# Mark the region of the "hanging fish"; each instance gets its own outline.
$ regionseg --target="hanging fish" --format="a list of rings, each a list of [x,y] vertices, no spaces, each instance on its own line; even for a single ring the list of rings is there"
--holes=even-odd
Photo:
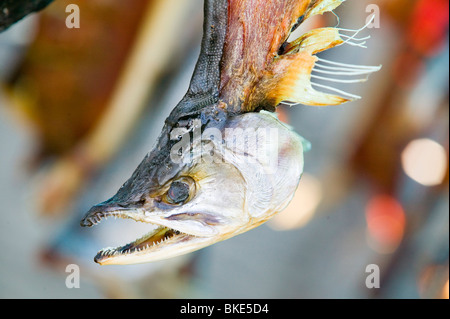
[[[240,234],[260,225],[284,209],[292,198],[303,172],[303,153],[309,146],[306,141],[277,119],[272,113],[281,102],[318,106],[338,105],[360,97],[314,82],[315,79],[348,82],[363,81],[367,78],[342,80],[330,79],[329,75],[349,77],[370,74],[380,67],[355,66],[319,59],[317,53],[339,45],[348,44],[363,47],[367,38],[356,38],[359,31],[334,28],[314,29],[289,44],[288,39],[297,26],[310,17],[333,10],[344,1],[336,0],[205,0],[205,21],[201,52],[187,93],[166,120],[165,125],[155,147],[144,159],[130,178],[112,198],[91,208],[81,222],[82,226],[90,227],[109,217],[131,219],[153,225],[152,231],[136,241],[120,247],[102,249],[94,259],[99,264],[129,264],[156,261],[188,253]],[[323,92],[319,89],[334,92],[338,95]]]

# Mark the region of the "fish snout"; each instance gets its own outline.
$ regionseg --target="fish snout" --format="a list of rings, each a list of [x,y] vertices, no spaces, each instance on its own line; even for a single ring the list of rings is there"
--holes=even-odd
[[[113,198],[109,200],[94,206],[89,210],[79,224],[83,227],[91,227],[99,223],[103,219],[110,217],[118,217],[123,218],[130,214],[131,211],[135,211],[141,208],[144,203],[123,204],[115,202]]]

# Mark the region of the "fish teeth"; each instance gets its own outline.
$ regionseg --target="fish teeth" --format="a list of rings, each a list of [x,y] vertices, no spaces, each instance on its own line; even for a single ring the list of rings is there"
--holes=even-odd
[[[99,255],[105,257],[114,257],[120,255],[129,255],[151,249],[171,239],[174,236],[169,234],[151,243],[148,243],[144,246],[133,247],[126,250],[122,251],[118,248],[109,247],[105,248],[99,252]],[[106,216],[101,217],[103,218],[114,217],[115,219],[122,218],[119,214],[113,213]],[[177,230],[172,230],[174,235],[185,234]],[[88,219],[94,224],[97,224],[99,221],[92,219]],[[139,241],[144,239],[149,235],[145,235],[136,241]],[[94,218],[96,217],[98,218],[99,216],[92,217]]]

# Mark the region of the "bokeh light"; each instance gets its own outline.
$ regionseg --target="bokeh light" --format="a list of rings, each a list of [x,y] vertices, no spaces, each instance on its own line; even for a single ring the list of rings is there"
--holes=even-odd
[[[433,186],[440,185],[443,181],[446,175],[448,164],[447,154],[443,146],[432,140],[428,139],[418,139],[409,143],[402,153],[402,165],[405,172],[410,178],[423,185],[428,186]]]
[[[371,247],[378,252],[386,254],[394,252],[401,242],[405,231],[406,219],[403,207],[396,199],[388,195],[378,195],[371,199],[366,208],[366,214],[368,242]]]
[[[442,293],[442,298],[445,299],[449,299],[449,280],[447,280],[447,281],[443,288]]]

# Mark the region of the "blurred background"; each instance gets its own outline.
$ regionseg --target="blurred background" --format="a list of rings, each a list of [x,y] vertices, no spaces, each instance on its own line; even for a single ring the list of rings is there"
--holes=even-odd
[[[0,216],[2,251],[0,255],[0,298],[449,298],[449,77],[448,0],[345,1],[335,12],[308,20],[302,29],[339,24],[341,28],[360,29],[372,13],[377,18],[360,36],[371,36],[366,49],[344,46],[322,53],[320,57],[337,62],[384,66],[364,84],[340,85],[340,89],[362,96],[362,100],[336,107],[279,106],[279,118],[312,143],[312,150],[305,155],[305,172],[295,197],[287,209],[261,227],[186,256],[149,264],[122,266],[99,266],[92,261],[99,249],[133,240],[146,232],[145,225],[124,221],[106,221],[92,229],[81,228],[78,223],[90,207],[111,197],[128,178],[154,144],[167,116],[186,91],[199,53],[203,19],[203,0],[66,1],[57,0],[38,14],[31,15],[0,34]],[[80,29],[66,29],[67,6],[73,2],[80,7]],[[80,265],[80,289],[68,289],[65,284],[68,264]],[[379,288],[368,289],[365,282],[372,273],[370,265],[379,266]]]

